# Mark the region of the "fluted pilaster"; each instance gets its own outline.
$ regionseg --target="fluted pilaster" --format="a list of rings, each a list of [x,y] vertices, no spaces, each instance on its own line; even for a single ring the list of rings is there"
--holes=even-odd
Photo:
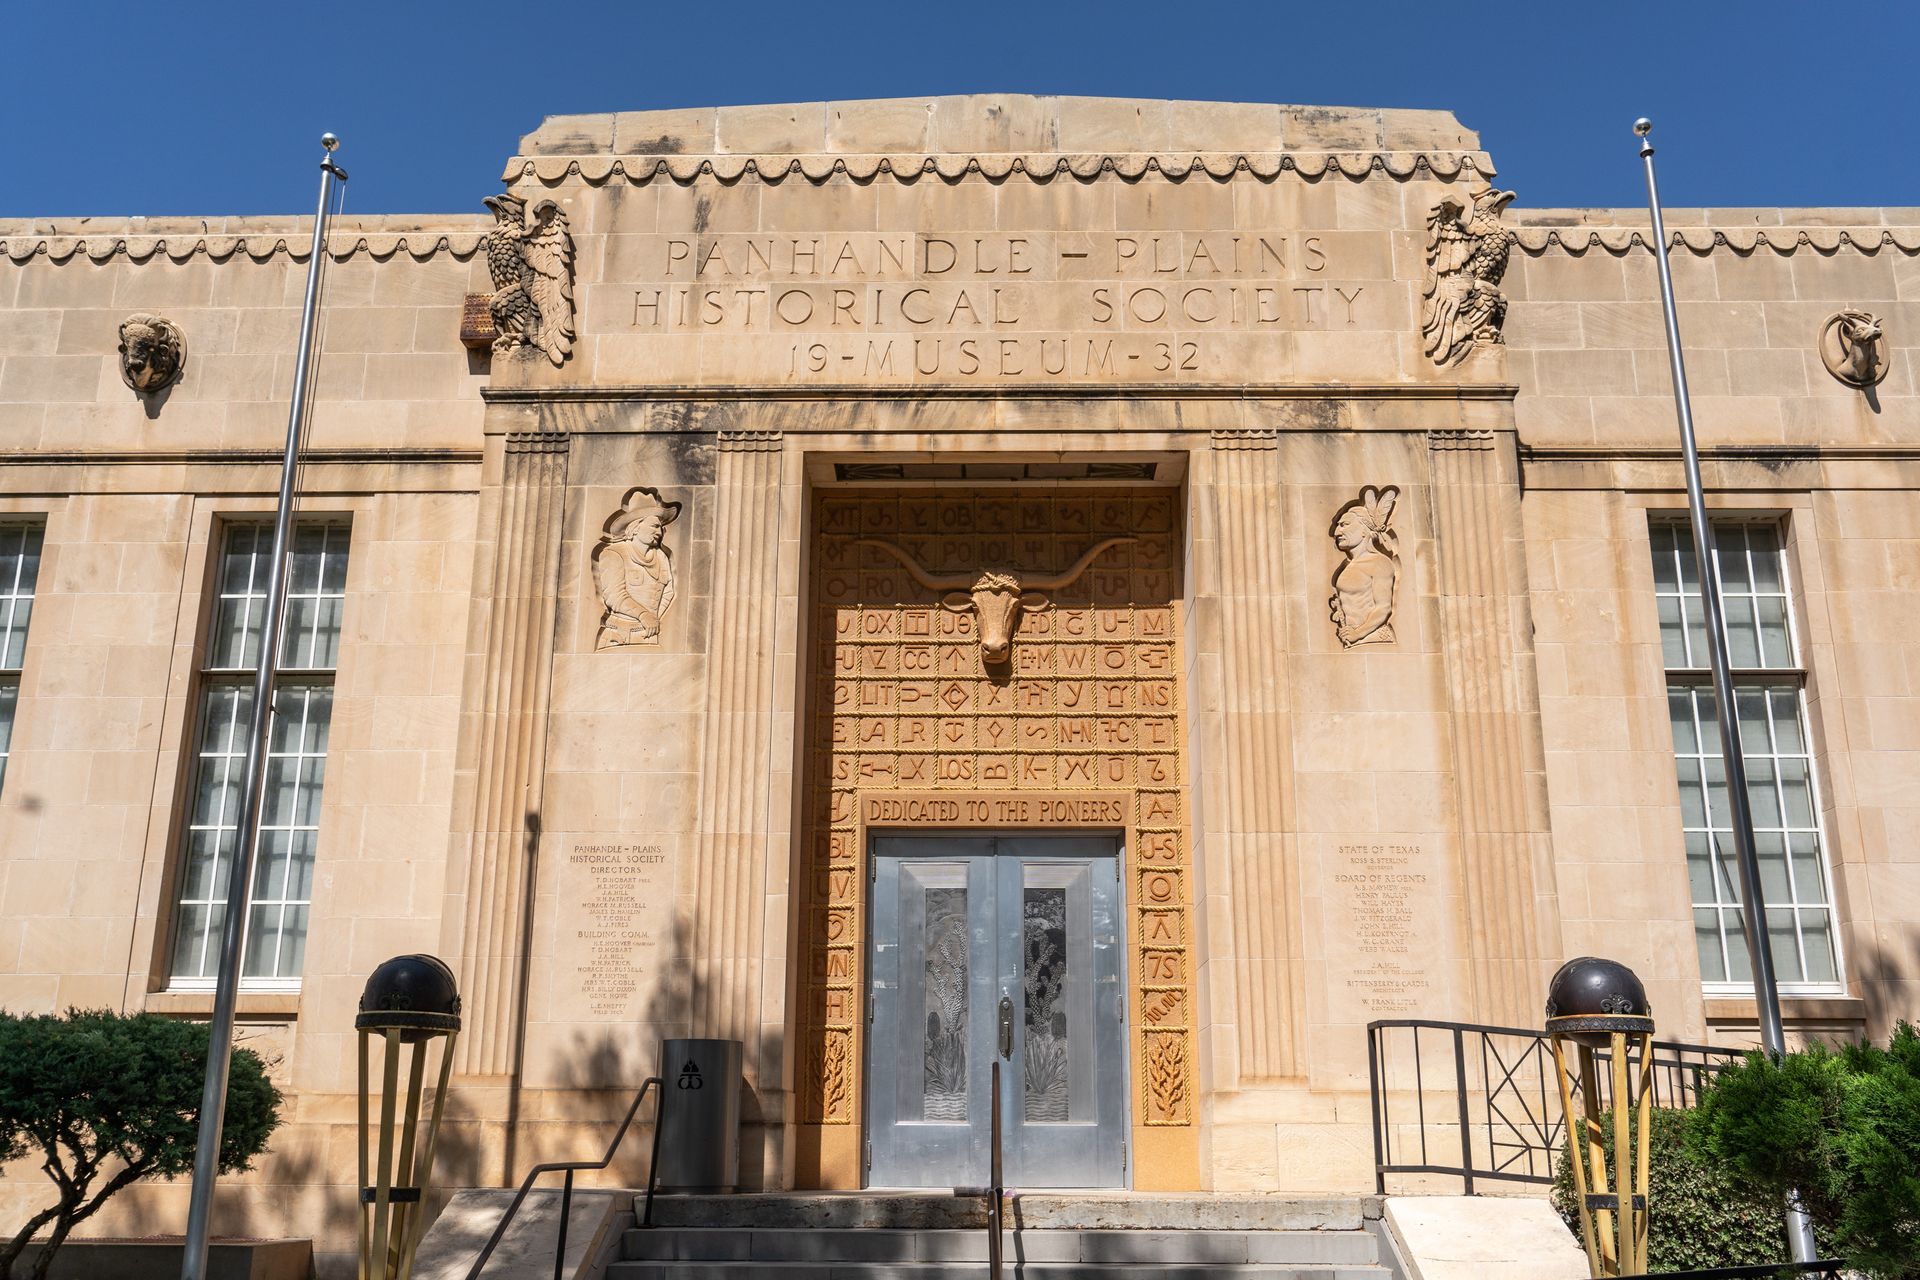
[[[1277,432],[1216,432],[1212,440],[1213,504],[1222,701],[1220,713],[1226,754],[1221,789],[1225,809],[1209,827],[1221,833],[1226,853],[1233,934],[1232,951],[1240,1079],[1248,1083],[1299,1075],[1303,1014],[1300,875],[1287,835],[1290,725],[1281,655],[1286,637],[1281,546],[1281,485]]]
[[[458,921],[458,937],[451,942],[466,1018],[455,1068],[465,1076],[497,1076],[513,1071],[524,1018],[520,985],[526,959],[530,874],[538,842],[569,437],[563,433],[530,432],[507,435],[491,557],[477,566],[467,697],[471,753],[461,763],[471,769],[470,808],[456,815],[453,852],[459,901],[449,904],[448,919]]]
[[[693,871],[692,957],[692,1035],[745,1040],[751,1073],[759,1023],[766,886],[766,850],[771,821],[773,685],[782,436],[779,432],[721,432],[717,441],[714,488],[715,528],[712,612]]]
[[[1439,583],[1438,607],[1452,727],[1475,1016],[1485,1022],[1530,1026],[1538,1016],[1545,938],[1554,937],[1552,874],[1544,785],[1544,752],[1537,721],[1537,692],[1517,472],[1511,437],[1484,431],[1430,432],[1428,453]]]

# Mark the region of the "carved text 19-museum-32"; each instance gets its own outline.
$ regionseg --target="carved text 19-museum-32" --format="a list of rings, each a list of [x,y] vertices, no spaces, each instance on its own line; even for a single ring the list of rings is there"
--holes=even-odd
[[[1209,337],[1350,331],[1391,327],[1398,311],[1385,238],[1357,239],[1352,233],[1264,232],[881,233],[633,237],[629,331],[639,334],[724,335],[749,340],[757,372],[794,381],[913,380],[1209,380],[1231,376],[1242,355]]]

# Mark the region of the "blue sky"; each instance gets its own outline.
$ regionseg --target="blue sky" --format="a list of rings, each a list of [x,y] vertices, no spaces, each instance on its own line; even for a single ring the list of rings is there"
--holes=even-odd
[[[715,0],[633,3],[193,3],[74,9],[40,0],[14,0],[5,13],[10,56],[0,99],[0,216],[308,213],[313,205],[318,134],[330,128],[344,137],[350,212],[478,212],[520,135],[553,113],[996,91],[1451,109],[1480,136],[1524,206],[1644,205],[1629,123],[1643,112],[1657,120],[1663,194],[1670,205],[1920,205],[1920,6],[1908,0],[1875,3],[1512,4],[1494,0],[1415,3],[1171,2],[768,3]]]

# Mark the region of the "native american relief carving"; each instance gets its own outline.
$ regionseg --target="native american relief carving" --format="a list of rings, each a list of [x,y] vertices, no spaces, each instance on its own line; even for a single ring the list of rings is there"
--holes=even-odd
[[[1826,319],[1820,332],[1818,347],[1823,364],[1834,378],[1847,385],[1861,389],[1875,386],[1886,377],[1890,363],[1887,357],[1885,338],[1881,321],[1864,310],[1849,307]]]
[[[1334,593],[1329,600],[1330,616],[1343,647],[1350,648],[1364,644],[1391,642],[1395,638],[1391,621],[1399,573],[1397,537],[1390,524],[1400,490],[1390,485],[1379,488],[1368,486],[1340,509],[1330,528],[1330,535],[1346,557],[1333,576]]]
[[[683,504],[662,500],[657,489],[637,486],[626,495],[619,510],[605,523],[602,539],[592,555],[593,579],[606,609],[596,647],[602,649],[659,644],[661,622],[676,596],[671,550],[664,545],[664,531],[678,516]]]
[[[985,569],[977,575],[931,575],[897,544],[877,539],[858,539],[859,544],[878,547],[896,558],[923,587],[943,594],[942,607],[956,613],[972,612],[977,619],[982,657],[988,665],[1001,666],[1010,661],[1011,641],[1023,612],[1040,612],[1051,606],[1047,594],[1073,584],[1108,548],[1137,540],[1131,537],[1111,537],[1092,546],[1065,573],[1023,580],[1017,569]]]
[[[184,363],[184,336],[179,327],[163,316],[136,312],[119,325],[119,362],[122,376],[127,385],[141,395],[151,395],[166,389],[179,379]]]
[[[1439,366],[1446,367],[1465,357],[1478,344],[1498,344],[1508,302],[1499,288],[1516,236],[1501,223],[1502,211],[1516,194],[1485,185],[1474,188],[1467,205],[1449,197],[1434,206],[1429,216],[1428,268],[1423,294],[1423,336],[1425,353]]]
[[[495,353],[510,353],[522,348],[542,352],[557,367],[570,353],[574,334],[572,265],[573,249],[566,214],[554,200],[542,199],[531,206],[520,196],[505,192],[482,202],[495,213],[497,224],[486,238],[487,262],[495,289],[489,308],[497,334],[492,346]]]

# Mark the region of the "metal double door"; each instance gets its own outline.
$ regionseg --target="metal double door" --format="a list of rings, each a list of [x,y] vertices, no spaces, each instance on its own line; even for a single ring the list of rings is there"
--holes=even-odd
[[[995,837],[883,836],[874,838],[868,1093],[869,1185],[889,1187],[983,1186],[989,1181],[991,1063],[1000,1062],[1003,1176],[1015,1188],[1125,1186],[1126,1075],[1125,1000],[1116,838],[1008,835]]]

